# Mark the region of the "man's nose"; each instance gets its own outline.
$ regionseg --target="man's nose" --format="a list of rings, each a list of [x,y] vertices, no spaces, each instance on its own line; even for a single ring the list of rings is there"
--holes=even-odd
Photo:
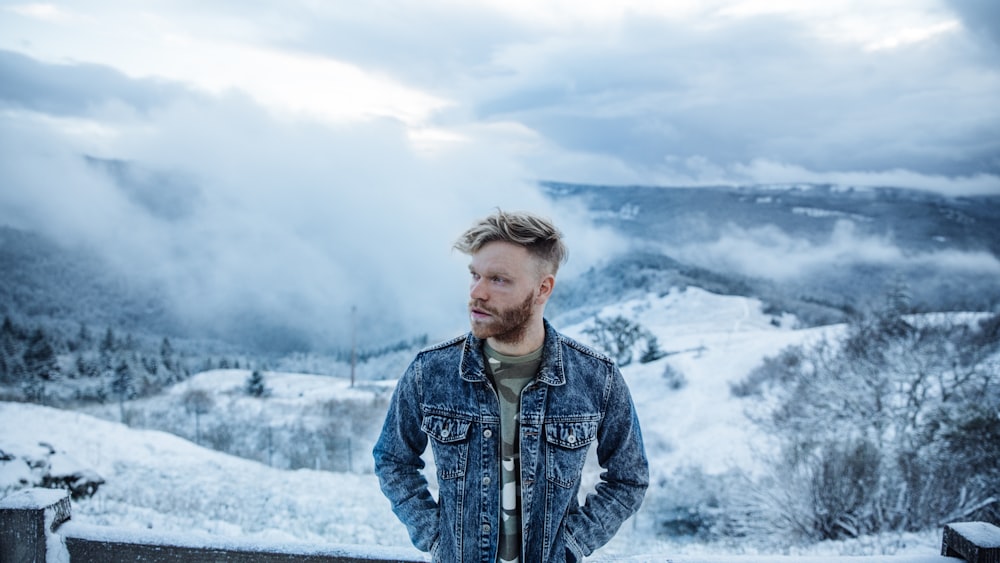
[[[470,286],[470,298],[478,300],[484,300],[488,299],[488,293],[485,289],[483,279],[478,279],[480,280],[473,281]]]

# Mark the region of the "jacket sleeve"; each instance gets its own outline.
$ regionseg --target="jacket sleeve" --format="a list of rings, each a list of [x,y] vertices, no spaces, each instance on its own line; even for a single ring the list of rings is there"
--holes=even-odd
[[[604,418],[598,430],[597,456],[599,464],[604,470],[600,476],[600,480],[578,510],[571,510],[566,519],[565,528],[567,544],[579,560],[610,541],[624,521],[639,509],[649,483],[649,468],[637,416],[629,391],[619,370],[612,365],[606,389],[606,409]]]
[[[439,513],[438,506],[428,488],[428,483],[422,471],[425,465],[421,457],[427,445],[427,436],[421,429],[422,416],[420,406],[420,362],[419,358],[412,363],[398,383],[391,400],[381,434],[373,450],[376,473],[383,493],[390,501],[393,512],[406,527],[413,545],[421,551],[431,551],[437,538]]]

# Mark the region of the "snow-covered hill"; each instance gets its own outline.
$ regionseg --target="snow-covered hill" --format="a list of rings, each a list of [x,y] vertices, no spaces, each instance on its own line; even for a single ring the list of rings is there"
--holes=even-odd
[[[751,448],[756,445],[755,436],[744,415],[742,400],[730,396],[729,385],[745,375],[764,358],[786,346],[814,336],[824,329],[790,330],[774,326],[769,315],[762,314],[759,301],[742,297],[718,295],[692,287],[682,291],[672,291],[665,296],[651,295],[606,307],[597,314],[603,318],[621,315],[638,323],[656,336],[667,357],[645,364],[635,362],[621,369],[633,393],[648,449],[654,461],[654,470],[666,476],[678,467],[699,466],[709,473],[717,473],[733,467],[748,469],[754,464]],[[685,377],[686,384],[681,390],[671,390],[663,375],[668,363]],[[586,342],[589,338],[583,331],[590,325],[589,321],[564,329],[567,334]]]
[[[8,453],[29,452],[45,441],[67,459],[98,472],[106,481],[94,498],[74,502],[74,518],[87,523],[168,531],[196,530],[223,535],[350,544],[409,546],[405,531],[395,519],[370,470],[359,466],[352,472],[274,469],[266,464],[221,454],[167,433],[137,429],[84,414],[25,404],[0,403],[0,449]],[[637,322],[656,336],[667,356],[651,363],[634,363],[623,368],[638,409],[652,467],[654,484],[671,476],[677,468],[693,466],[714,474],[735,467],[753,471],[753,450],[766,445],[744,416],[744,402],[730,395],[729,384],[741,378],[764,358],[785,346],[818,336],[825,329],[795,330],[774,325],[756,300],[715,294],[694,288],[617,303],[599,312],[602,317],[621,314]],[[152,414],[155,402],[177,405],[178,396],[192,389],[204,389],[218,401],[251,414],[250,418],[270,425],[316,414],[315,405],[333,400],[369,402],[386,392],[376,385],[352,390],[346,380],[322,376],[268,373],[269,398],[251,399],[240,391],[248,372],[230,370],[203,373],[145,405]],[[705,553],[705,546],[672,544],[657,537],[653,516],[642,510],[599,555],[608,559],[649,553]],[[916,553],[934,553],[938,539],[931,535],[908,540]],[[668,364],[683,374],[688,384],[677,390],[662,377]],[[589,321],[560,328],[584,342]],[[1,463],[0,479],[11,474],[15,459]],[[586,481],[597,480],[597,468],[590,465]],[[353,448],[371,455],[369,442]],[[733,546],[725,546],[722,552],[733,553]],[[1,490],[13,484],[0,482]]]

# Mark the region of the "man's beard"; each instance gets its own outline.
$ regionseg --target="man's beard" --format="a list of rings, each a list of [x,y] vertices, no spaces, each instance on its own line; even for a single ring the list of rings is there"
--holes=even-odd
[[[480,339],[492,338],[501,343],[510,344],[516,344],[523,339],[528,329],[532,315],[532,307],[535,297],[532,292],[520,305],[501,311],[495,310],[487,306],[480,300],[472,300],[469,304],[469,309],[476,308],[493,315],[487,322],[471,322],[473,335]]]

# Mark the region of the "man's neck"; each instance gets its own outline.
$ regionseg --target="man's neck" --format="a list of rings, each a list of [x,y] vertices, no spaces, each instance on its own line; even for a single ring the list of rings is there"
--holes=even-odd
[[[523,338],[515,342],[501,342],[492,337],[487,339],[487,343],[492,349],[501,354],[514,357],[523,356],[527,355],[542,347],[544,343],[545,333],[544,322],[540,317],[537,321],[533,321],[525,332]]]

